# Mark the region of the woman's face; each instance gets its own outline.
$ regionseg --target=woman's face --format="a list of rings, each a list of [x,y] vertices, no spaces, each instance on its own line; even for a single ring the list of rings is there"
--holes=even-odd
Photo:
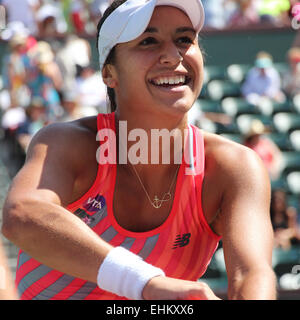
[[[126,107],[152,110],[173,112],[175,111],[184,112],[188,111],[200,94],[203,80],[203,61],[201,52],[198,43],[198,38],[190,20],[182,11],[176,8],[167,6],[156,7],[148,27],[142,35],[135,40],[122,44],[116,45],[115,64],[109,66],[111,73],[117,100],[118,108]]]

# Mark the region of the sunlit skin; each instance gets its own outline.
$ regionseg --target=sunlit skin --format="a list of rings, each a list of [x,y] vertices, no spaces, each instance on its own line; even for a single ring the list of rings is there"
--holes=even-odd
[[[99,144],[96,140],[97,128],[97,117],[90,117],[67,123],[59,123],[47,126],[34,137],[28,150],[26,163],[13,181],[4,206],[2,231],[5,236],[30,255],[45,265],[75,277],[96,283],[99,267],[112,247],[104,241],[82,221],[66,210],[66,206],[82,197],[91,187],[97,175],[98,166],[95,157]],[[205,173],[202,189],[202,204],[204,217],[215,233],[221,235],[228,279],[228,299],[274,299],[276,295],[274,274],[271,267],[273,236],[269,211],[270,187],[267,173],[260,159],[252,150],[213,134],[203,132],[205,147]],[[187,113],[200,93],[203,74],[203,61],[197,38],[188,17],[178,9],[171,7],[156,7],[147,31],[136,40],[117,46],[115,63],[106,66],[102,74],[107,85],[115,89],[117,100],[116,120],[127,120],[128,129],[141,128],[149,132],[152,128],[183,129],[187,127]],[[143,232],[159,227],[169,216],[172,200],[158,210],[152,207],[129,165],[118,165],[113,204],[114,216],[121,227],[134,232]],[[202,282],[187,281],[166,277],[155,277],[148,282],[143,291],[144,299],[217,299],[212,290]],[[173,165],[139,165],[135,167],[150,194],[164,194],[169,188],[177,168]],[[187,75],[187,84],[171,87],[161,87],[154,85],[160,77],[179,75]]]
[[[188,17],[180,10],[176,8],[163,6],[156,8],[147,29],[141,36],[130,42],[117,45],[115,64],[106,66],[104,72],[104,81],[116,90],[118,108],[117,113],[118,119],[134,120],[134,126],[140,128],[171,128],[177,126],[179,121],[186,123],[185,115],[199,95],[201,90],[203,77],[203,59],[198,43],[198,37]],[[154,85],[153,81],[160,77],[166,77],[184,74],[188,79],[188,84],[169,88]]]
[[[127,120],[128,132],[135,128],[143,129],[148,133],[149,141],[147,145],[151,146],[150,135],[150,130],[154,128],[166,128],[171,131],[175,128],[179,128],[184,138],[183,130],[187,127],[187,111],[192,107],[194,102],[198,97],[202,88],[203,76],[203,60],[198,41],[198,37],[189,18],[178,8],[162,6],[156,8],[149,24],[144,33],[136,39],[116,46],[116,55],[114,64],[105,65],[103,72],[103,79],[106,84],[115,89],[118,107],[116,113],[117,120]],[[153,185],[152,171],[153,167],[158,174],[173,175],[177,167],[165,166],[149,166],[138,165],[137,169],[146,185]],[[176,76],[185,76],[186,84],[175,86],[156,86],[154,82],[163,77],[173,77]],[[171,144],[170,155],[174,154]],[[129,143],[128,148],[133,145]],[[149,163],[151,162],[149,152]]]

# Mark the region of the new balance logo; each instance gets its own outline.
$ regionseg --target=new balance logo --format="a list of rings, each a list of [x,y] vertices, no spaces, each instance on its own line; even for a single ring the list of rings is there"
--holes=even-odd
[[[191,235],[190,233],[186,233],[188,234],[179,235],[181,234],[177,235],[176,239],[174,243],[173,249],[175,249],[179,247],[183,247],[189,244]]]

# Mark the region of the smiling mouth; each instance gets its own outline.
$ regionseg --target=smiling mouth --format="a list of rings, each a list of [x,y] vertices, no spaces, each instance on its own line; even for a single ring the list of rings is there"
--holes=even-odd
[[[150,80],[150,83],[153,85],[160,87],[175,87],[187,85],[190,83],[191,79],[190,77],[182,75],[178,76],[166,77],[160,77],[153,79]]]

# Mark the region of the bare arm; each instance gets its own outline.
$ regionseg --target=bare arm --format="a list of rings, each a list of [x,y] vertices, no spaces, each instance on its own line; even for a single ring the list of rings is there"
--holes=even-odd
[[[276,299],[276,282],[274,273],[271,266],[273,243],[273,232],[270,219],[269,207],[270,197],[270,187],[268,175],[261,161],[255,153],[243,147],[239,149],[227,154],[226,158],[230,157],[231,160],[226,162],[224,179],[225,183],[224,193],[219,224],[221,233],[223,238],[223,247],[228,279],[228,295],[229,299]]]
[[[78,177],[83,170],[83,163],[91,163],[86,160],[81,144],[86,144],[91,140],[95,141],[95,136],[91,135],[85,140],[82,134],[76,133],[78,129],[74,130],[61,124],[56,124],[45,128],[33,139],[28,150],[28,155],[26,163],[13,182],[5,202],[3,232],[5,236],[35,259],[48,266],[67,274],[92,282],[97,283],[97,276],[99,267],[112,247],[104,241],[82,221],[66,209],[66,205],[74,200],[74,190],[80,183]],[[191,298],[204,299],[218,299],[205,284],[166,277],[156,277],[151,279],[145,287],[143,294],[145,299],[187,299]]]
[[[63,207],[72,201],[74,185],[81,169],[81,160],[83,155],[79,154],[83,137],[79,129],[56,125],[44,129],[33,139],[28,151],[26,163],[14,180],[8,193],[3,212],[3,233],[6,237],[31,256],[47,266],[76,277],[96,283],[97,272],[102,261],[111,247],[97,235],[83,222]],[[75,140],[77,148],[73,148]]]

